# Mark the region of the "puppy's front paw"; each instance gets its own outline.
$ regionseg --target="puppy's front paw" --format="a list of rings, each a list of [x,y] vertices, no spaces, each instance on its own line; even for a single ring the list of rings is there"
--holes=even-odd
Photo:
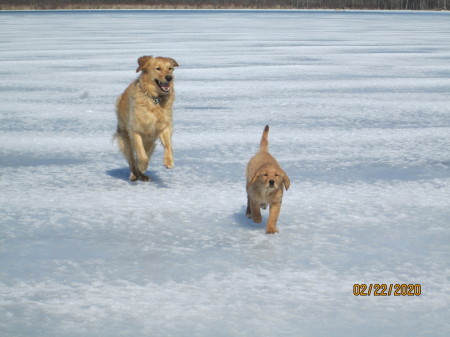
[[[170,169],[174,167],[174,162],[172,158],[170,157],[164,157],[164,166],[168,169]]]
[[[279,232],[276,227],[270,227],[268,228],[267,229],[266,234],[272,234],[279,233]]]

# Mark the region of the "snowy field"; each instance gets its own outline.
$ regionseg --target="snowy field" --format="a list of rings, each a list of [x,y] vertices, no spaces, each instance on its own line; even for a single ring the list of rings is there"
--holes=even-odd
[[[294,11],[130,11],[126,12],[1,12],[0,19],[0,333],[1,337],[144,336],[166,337],[290,336],[449,336],[450,330],[450,13]],[[175,168],[167,171],[162,164],[162,146],[155,152],[148,170],[152,183],[129,183],[127,164],[111,139],[116,127],[114,107],[116,98],[136,76],[137,58],[142,55],[169,56],[177,60],[174,146]],[[244,216],[246,200],[244,171],[247,161],[256,151],[265,124],[270,124],[269,147],[291,179],[291,188],[285,194],[277,235],[265,235],[266,210],[262,224],[254,224]],[[353,284],[421,284],[421,296],[353,296]]]

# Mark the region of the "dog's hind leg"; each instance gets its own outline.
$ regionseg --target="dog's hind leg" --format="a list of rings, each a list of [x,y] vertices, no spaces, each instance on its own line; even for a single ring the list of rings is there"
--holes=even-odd
[[[144,173],[147,169],[148,168],[149,158],[146,153],[141,135],[135,132],[132,135],[132,145],[136,153],[137,165],[136,171],[137,175],[137,179],[139,179],[145,181],[149,181],[149,177],[144,174]]]
[[[128,132],[124,130],[122,130],[118,128],[117,130],[116,137],[120,149],[128,163],[130,171],[130,175],[129,180],[134,181],[138,180],[138,174],[132,147],[129,137]]]

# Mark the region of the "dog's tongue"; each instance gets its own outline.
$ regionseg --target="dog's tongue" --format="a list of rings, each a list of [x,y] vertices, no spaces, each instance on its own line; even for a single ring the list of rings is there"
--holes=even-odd
[[[168,82],[166,83],[161,83],[160,86],[162,90],[167,92],[168,91],[170,90],[170,86]]]

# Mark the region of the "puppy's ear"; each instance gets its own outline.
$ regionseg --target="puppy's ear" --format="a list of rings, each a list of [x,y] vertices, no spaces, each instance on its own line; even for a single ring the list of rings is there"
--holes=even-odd
[[[248,188],[254,184],[257,180],[259,175],[257,172],[248,183],[247,181],[247,185],[246,187]]]
[[[144,70],[145,68],[146,63],[154,57],[151,56],[143,56],[139,58],[138,61],[139,66],[136,71],[137,72]]]
[[[290,180],[286,173],[283,170],[283,177],[282,181],[286,191],[289,189],[290,184]]]
[[[172,62],[172,66],[174,67],[178,67],[179,66],[177,62],[173,59],[171,58],[167,58]]]

